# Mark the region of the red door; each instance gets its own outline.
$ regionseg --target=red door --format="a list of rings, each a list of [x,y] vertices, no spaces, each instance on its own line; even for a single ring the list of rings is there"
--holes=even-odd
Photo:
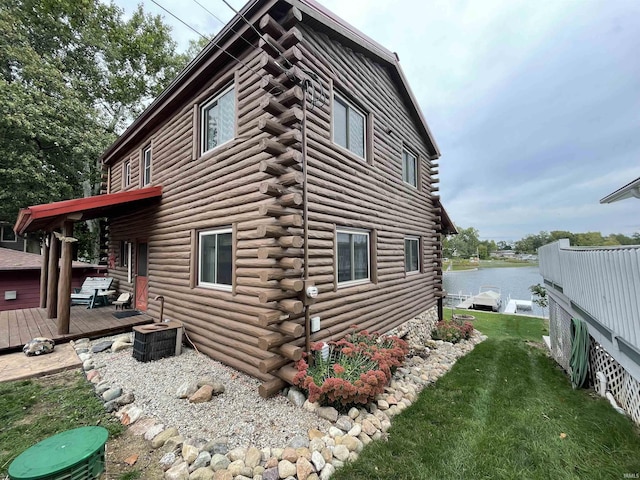
[[[148,287],[148,243],[144,242],[137,243],[136,279],[135,292],[136,290],[135,301],[136,309],[147,311]]]

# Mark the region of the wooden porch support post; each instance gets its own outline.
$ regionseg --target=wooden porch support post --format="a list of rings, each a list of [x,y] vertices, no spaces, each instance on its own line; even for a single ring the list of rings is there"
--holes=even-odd
[[[45,237],[43,244],[42,260],[40,278],[40,308],[46,308],[47,304],[48,273],[49,253],[50,248],[49,243]]]
[[[58,265],[59,261],[58,246],[58,241],[53,232],[51,232],[49,236],[49,255],[48,264],[47,287],[47,299],[46,303],[47,309],[47,318],[54,319],[57,317],[57,298],[58,276]]]
[[[62,240],[62,260],[58,290],[58,334],[69,334],[70,315],[72,272],[73,244],[70,241]],[[73,222],[66,220],[63,225],[63,236],[68,238],[73,236]]]
[[[437,309],[438,321],[443,321],[444,319],[443,298],[439,297],[437,301]]]

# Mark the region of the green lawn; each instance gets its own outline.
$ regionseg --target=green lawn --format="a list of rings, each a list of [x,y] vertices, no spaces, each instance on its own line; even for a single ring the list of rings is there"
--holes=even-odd
[[[91,425],[101,425],[109,430],[110,437],[120,433],[125,429],[115,418],[105,412],[102,402],[95,396],[92,386],[80,371],[71,371],[38,379],[0,383],[0,475],[5,475],[12,460],[22,452],[36,443],[52,435],[69,429]]]
[[[387,442],[374,442],[365,449],[357,461],[337,471],[335,480],[376,479],[595,479],[636,478],[640,471],[640,433],[631,421],[615,412],[608,403],[586,390],[572,390],[569,380],[544,349],[537,346],[546,330],[546,323],[541,319],[473,312],[476,328],[488,335],[488,339],[459,361],[447,375],[421,393],[418,401],[394,420]]]

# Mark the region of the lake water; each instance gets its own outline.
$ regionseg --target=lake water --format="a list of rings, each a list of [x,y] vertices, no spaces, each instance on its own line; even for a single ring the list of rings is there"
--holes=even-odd
[[[449,294],[457,294],[474,295],[478,293],[481,286],[494,286],[500,288],[502,296],[502,303],[501,312],[505,308],[509,295],[512,299],[525,300],[531,300],[529,286],[544,282],[536,265],[531,267],[495,268],[485,268],[469,271],[443,271],[443,287]],[[543,313],[541,308],[534,304],[531,314],[541,316]],[[519,313],[527,313],[529,312],[520,310]]]

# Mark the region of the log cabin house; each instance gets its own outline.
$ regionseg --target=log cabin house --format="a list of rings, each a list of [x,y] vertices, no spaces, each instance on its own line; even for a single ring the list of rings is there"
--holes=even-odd
[[[260,393],[267,397],[285,386],[295,374],[292,364],[312,342],[342,338],[355,323],[362,329],[385,332],[426,311],[436,311],[442,292],[441,235],[456,232],[437,196],[439,150],[400,67],[398,57],[311,0],[251,0],[102,156],[105,182],[102,208],[90,211],[80,206],[65,210],[76,216],[58,217],[66,235],[73,231],[71,221],[101,214],[109,218],[110,275],[116,279],[119,291],[134,291],[135,307],[159,316],[158,296],[164,296],[164,317],[184,322],[190,340],[205,354],[262,380]],[[37,228],[24,210],[16,225]]]

